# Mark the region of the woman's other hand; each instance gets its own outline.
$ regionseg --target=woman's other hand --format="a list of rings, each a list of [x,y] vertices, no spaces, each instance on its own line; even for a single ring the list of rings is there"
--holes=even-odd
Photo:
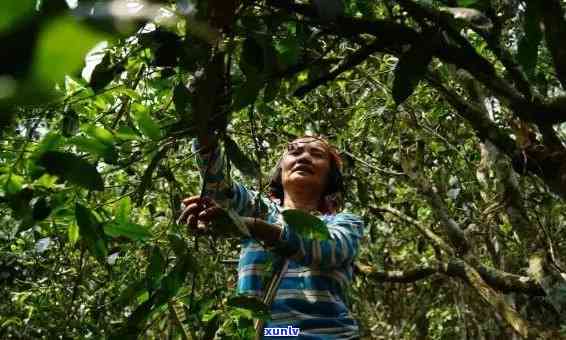
[[[222,215],[222,208],[213,200],[207,197],[193,196],[192,197],[186,198],[182,201],[184,207],[181,214],[177,220],[177,224],[186,224],[189,228],[190,231],[198,233],[203,233],[207,231],[207,225],[216,218]]]

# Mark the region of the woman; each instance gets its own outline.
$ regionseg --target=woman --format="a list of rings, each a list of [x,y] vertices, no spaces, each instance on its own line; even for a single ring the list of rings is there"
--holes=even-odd
[[[207,225],[220,215],[223,207],[232,209],[240,215],[250,231],[252,237],[243,239],[238,271],[238,293],[257,296],[263,299],[267,295],[274,296],[271,306],[271,320],[264,325],[264,336],[275,335],[276,327],[285,328],[289,326],[300,329],[299,339],[354,339],[359,337],[358,325],[350,315],[345,302],[345,292],[352,279],[352,266],[363,231],[363,224],[359,217],[346,213],[337,213],[336,197],[342,193],[341,164],[337,151],[322,138],[306,136],[292,141],[279,161],[270,184],[270,199],[257,199],[257,194],[238,184],[233,184],[224,173],[224,158],[216,142],[199,143],[203,146],[198,162],[205,185],[205,198],[193,197],[184,200],[185,208],[180,219],[194,229],[199,229],[199,225]],[[319,216],[327,225],[330,235],[330,240],[314,240],[303,237],[295,232],[283,221],[281,213],[282,209],[299,209]],[[281,274],[272,279],[273,270],[269,270],[269,263]],[[196,142],[195,149],[199,148]]]

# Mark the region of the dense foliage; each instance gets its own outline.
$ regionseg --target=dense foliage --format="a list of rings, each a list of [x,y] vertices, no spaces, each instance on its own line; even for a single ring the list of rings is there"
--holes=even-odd
[[[202,191],[190,140],[213,130],[221,136],[235,179],[264,192],[269,173],[286,142],[305,133],[325,135],[340,148],[345,164],[346,208],[364,217],[367,235],[359,256],[349,301],[366,339],[439,339],[566,338],[566,175],[566,133],[561,122],[566,121],[566,22],[562,0],[214,0],[108,1],[21,0],[0,2],[0,75],[0,299],[0,338],[249,338],[253,319],[267,317],[265,305],[234,294],[238,240],[195,236],[176,223],[182,198]]]

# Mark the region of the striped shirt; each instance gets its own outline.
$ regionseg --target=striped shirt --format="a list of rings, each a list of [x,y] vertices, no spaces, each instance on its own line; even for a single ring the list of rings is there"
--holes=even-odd
[[[330,240],[315,240],[304,238],[296,233],[286,225],[280,212],[284,209],[275,202],[262,197],[258,199],[257,194],[234,182],[226,174],[224,155],[219,147],[209,153],[198,158],[199,167],[205,182],[205,195],[214,199],[221,206],[232,209],[242,216],[259,216],[269,223],[278,224],[283,227],[282,239],[275,249],[267,249],[253,239],[243,239],[238,268],[238,293],[262,297],[275,269],[281,267],[284,260],[288,258],[288,267],[284,273],[271,308],[271,320],[265,323],[265,328],[281,327],[286,328],[290,326],[300,328],[300,339],[355,339],[360,337],[357,323],[351,316],[345,303],[346,299],[345,292],[352,279],[353,261],[358,251],[358,244],[363,233],[363,223],[358,216],[347,213],[330,214],[319,217],[327,224],[330,235]],[[193,148],[198,150],[198,145],[194,143]]]

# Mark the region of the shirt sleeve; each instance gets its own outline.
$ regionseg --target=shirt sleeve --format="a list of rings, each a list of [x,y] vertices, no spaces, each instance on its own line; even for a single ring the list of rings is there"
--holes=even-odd
[[[363,236],[363,222],[358,216],[347,213],[339,213],[327,225],[331,239],[325,240],[317,240],[305,238],[299,235],[291,229],[288,225],[284,224],[281,243],[278,247],[284,255],[289,257],[302,265],[321,268],[336,268],[352,262],[357,255],[360,240]]]
[[[204,196],[211,198],[223,207],[232,209],[241,216],[253,216],[257,208],[257,192],[250,191],[242,185],[233,181],[227,172],[225,155],[220,145],[218,145],[213,149],[205,153],[197,152],[200,148],[198,140],[194,139],[192,145],[192,150],[197,153],[197,163],[201,177],[204,182]],[[257,215],[262,217],[266,212],[267,208],[264,201],[259,199],[261,212]]]

